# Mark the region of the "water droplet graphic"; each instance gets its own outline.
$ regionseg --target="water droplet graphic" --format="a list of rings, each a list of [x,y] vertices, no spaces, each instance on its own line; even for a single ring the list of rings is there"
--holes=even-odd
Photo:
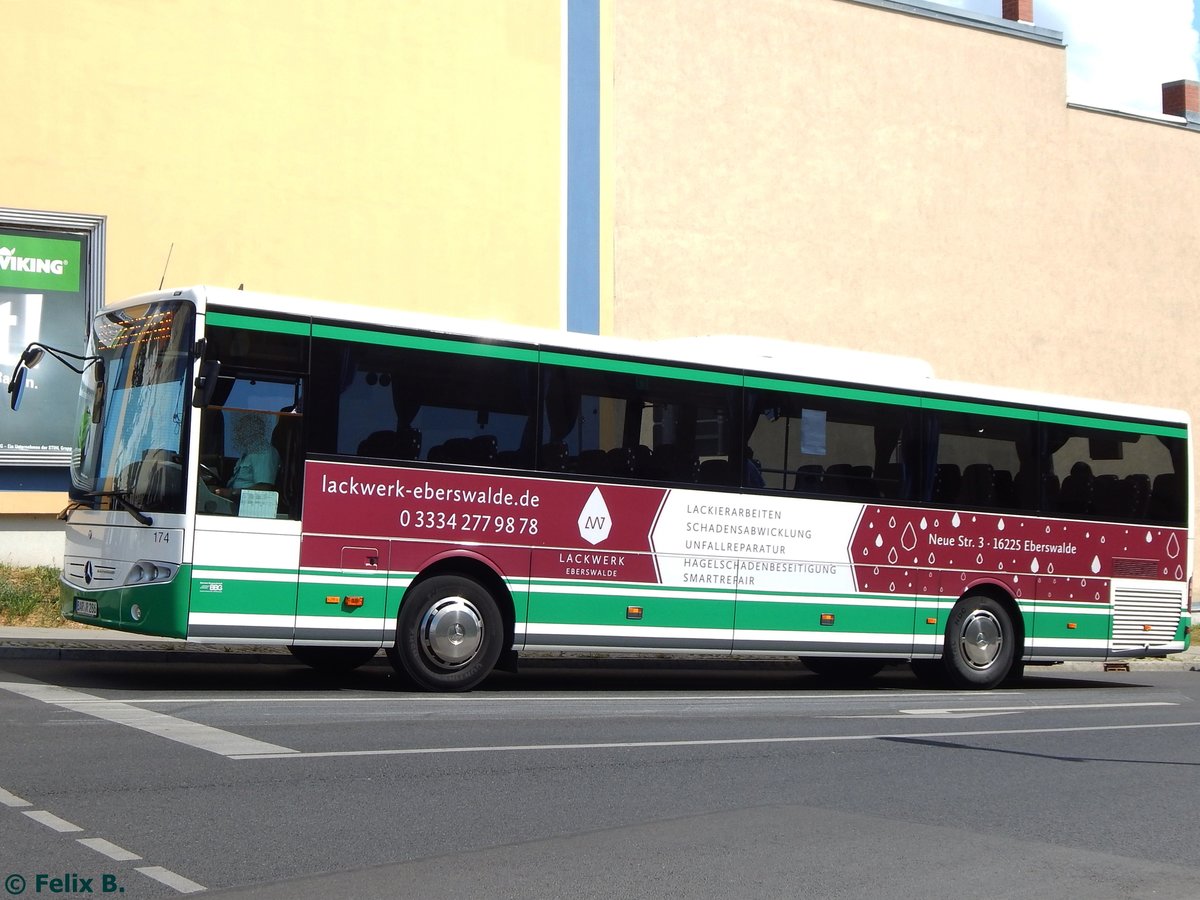
[[[916,532],[911,523],[907,523],[901,537],[901,546],[906,550],[910,551],[914,549],[917,543],[917,537]]]
[[[958,528],[961,524],[961,519],[958,513],[956,511],[953,516],[951,522],[954,528]]]
[[[1169,558],[1174,559],[1180,554],[1180,546],[1176,534],[1172,533],[1169,538],[1166,547],[1166,551]]]
[[[1182,581],[1184,578],[1184,573],[1181,565],[1176,567],[1175,574],[1175,581]]]
[[[895,529],[897,526],[897,522],[894,516],[889,519],[889,528]]]
[[[1048,575],[1054,573],[1054,567],[1053,563],[1048,563],[1046,570]]]
[[[1146,543],[1152,543],[1153,539],[1153,536],[1151,532],[1147,531],[1145,538]]]
[[[930,566],[935,565],[936,559],[935,554],[931,552],[928,559]]]
[[[1091,564],[1091,571],[1095,574],[1099,574],[1101,567],[1101,563],[1098,556],[1094,556],[1093,560]]]
[[[927,530],[928,526],[927,520],[924,516],[920,521],[919,525],[922,530]]]
[[[1036,558],[1034,558],[1031,563],[1030,568],[1031,573],[1035,574],[1039,572],[1040,568],[1040,564]]]
[[[881,534],[878,534],[876,537],[874,542],[876,547],[883,547],[883,539]]]
[[[1003,532],[1006,526],[1004,521],[1002,518],[997,521],[997,530]]]
[[[889,563],[894,565],[898,560],[898,555],[894,547],[889,550],[888,559]]]

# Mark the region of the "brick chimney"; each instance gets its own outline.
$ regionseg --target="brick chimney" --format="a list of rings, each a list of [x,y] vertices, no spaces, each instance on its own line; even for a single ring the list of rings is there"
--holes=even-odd
[[[1029,24],[1033,24],[1033,0],[1002,0],[1002,17],[1007,20]]]
[[[1162,83],[1162,110],[1165,115],[1179,116],[1187,120],[1188,124],[1200,124],[1200,82],[1187,80]]]

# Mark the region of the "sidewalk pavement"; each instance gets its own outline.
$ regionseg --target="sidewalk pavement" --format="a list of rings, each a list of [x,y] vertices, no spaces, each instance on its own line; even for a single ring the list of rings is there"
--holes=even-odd
[[[239,663],[268,663],[291,662],[293,658],[286,647],[244,644],[189,643],[180,639],[146,636],[95,628],[49,628],[0,626],[0,659],[50,659],[133,662],[202,662],[226,659],[235,654]],[[1121,659],[1104,662],[1071,662],[1039,671],[1126,671],[1171,670],[1200,672],[1200,647],[1194,642],[1188,651],[1163,658],[1147,659]],[[687,661],[715,665],[745,662],[707,658]],[[570,665],[566,659],[553,662]],[[779,661],[765,660],[769,664]]]

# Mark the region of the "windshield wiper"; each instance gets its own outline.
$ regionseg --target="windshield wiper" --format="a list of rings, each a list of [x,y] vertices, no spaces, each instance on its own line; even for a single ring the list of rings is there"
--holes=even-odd
[[[89,492],[84,496],[98,498],[107,497],[112,499],[115,505],[127,512],[141,524],[148,526],[153,524],[153,519],[128,500],[129,491],[114,490],[112,491],[101,491]]]

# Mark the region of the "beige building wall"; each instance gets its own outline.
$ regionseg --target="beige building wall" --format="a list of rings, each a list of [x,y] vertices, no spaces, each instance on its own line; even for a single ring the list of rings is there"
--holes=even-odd
[[[924,357],[944,377],[1186,408],[1200,417],[1200,327],[1193,312],[1199,265],[1200,132],[1183,127],[1069,107],[1065,101],[1065,52],[1062,46],[846,0],[617,0],[614,12],[614,329],[624,335],[737,332]]]

